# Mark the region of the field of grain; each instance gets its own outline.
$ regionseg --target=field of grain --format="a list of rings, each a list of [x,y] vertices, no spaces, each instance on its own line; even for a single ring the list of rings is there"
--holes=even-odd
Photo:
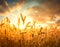
[[[19,28],[20,22],[20,20],[18,20],[18,28],[13,24],[11,25],[9,20],[7,20],[8,18],[7,19],[6,17],[6,21],[2,21],[0,24],[0,47],[60,47],[60,26],[55,26],[57,25],[52,26],[54,25],[49,25],[49,29],[48,27],[45,27],[45,28],[41,26],[42,27],[39,27],[35,28],[34,23],[31,27],[27,27],[27,25],[30,23],[27,23],[26,28],[22,30]],[[24,20],[22,17],[23,23],[24,24],[25,17]]]

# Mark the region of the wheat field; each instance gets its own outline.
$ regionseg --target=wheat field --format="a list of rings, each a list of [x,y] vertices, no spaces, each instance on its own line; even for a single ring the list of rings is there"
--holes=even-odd
[[[30,23],[27,24],[25,29],[23,30],[22,30],[18,28],[15,28],[17,27],[13,24],[11,25],[9,20],[6,20],[8,19],[7,17],[5,22],[3,20],[0,24],[0,47],[60,47],[60,26],[53,27],[53,26],[52,24],[48,30],[47,26],[46,28],[41,27],[37,29],[35,29],[35,26],[30,26],[32,27],[28,29],[27,25]],[[18,22],[19,23],[18,26],[20,25],[19,19]],[[24,18],[23,20],[23,25],[24,23]]]

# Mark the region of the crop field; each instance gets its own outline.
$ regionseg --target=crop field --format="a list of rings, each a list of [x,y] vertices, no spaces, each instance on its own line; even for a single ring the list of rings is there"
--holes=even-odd
[[[21,28],[20,19],[20,18],[18,18],[18,22],[17,26],[19,27],[17,27],[13,24],[11,24],[7,16],[5,19],[0,22],[0,47],[60,47],[60,25],[54,24],[49,24],[45,25],[47,24],[43,24],[39,23],[41,24],[36,24],[36,22],[34,22],[30,24],[30,22],[27,23],[25,27],[23,25]],[[26,17],[23,18],[21,14],[21,17],[23,23],[22,24],[24,25]]]

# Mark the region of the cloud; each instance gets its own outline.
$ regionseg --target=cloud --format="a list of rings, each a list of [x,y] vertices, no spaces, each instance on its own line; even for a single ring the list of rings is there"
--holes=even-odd
[[[0,16],[4,16],[7,15],[16,9],[17,9],[23,5],[24,3],[23,4],[22,0],[0,0]]]
[[[35,21],[46,21],[46,20],[50,20],[50,17],[49,16],[51,16],[51,14],[49,12],[46,11],[47,10],[38,6],[35,6],[27,9],[23,12],[23,15],[32,17],[33,19],[35,19]],[[48,15],[50,15],[48,16]]]
[[[42,10],[47,9],[45,10],[52,14],[59,14],[60,12],[60,0],[33,0],[35,1],[41,4],[40,5],[39,7],[43,8],[44,9]],[[27,0],[27,1],[28,1],[29,0]],[[30,0],[30,1],[31,1],[32,0]]]
[[[6,10],[9,11],[9,8],[8,3],[4,0],[0,0],[0,13],[4,13]]]
[[[57,19],[56,24],[58,24],[59,27],[60,25],[60,20],[58,20]]]
[[[26,4],[32,5],[32,4],[29,4],[30,2],[34,1],[36,2],[39,3],[39,7],[37,6],[35,8],[38,7],[36,11],[40,10],[38,13],[41,12],[40,14],[43,14],[44,13],[45,15],[55,15],[56,13],[58,15],[60,14],[60,0],[0,0],[0,15],[3,15],[3,14],[6,15],[11,12],[14,11],[16,9],[20,8],[20,7],[23,8],[22,6],[24,6]],[[28,7],[28,6],[25,6],[25,7]],[[21,4],[23,4],[21,5]],[[31,8],[29,7],[29,8]],[[28,3],[27,3],[28,2]],[[33,6],[32,6],[33,7]],[[28,8],[27,8],[28,9]],[[23,9],[24,10],[24,9]],[[42,10],[41,10],[42,9]]]
[[[39,21],[47,21],[47,20],[54,21],[59,18],[57,18],[58,15],[60,17],[59,15],[60,15],[59,13],[59,9],[58,8],[59,6],[56,7],[54,8],[54,6],[53,6],[51,8],[48,6],[49,4],[48,5],[45,3],[44,4],[40,4],[40,6],[34,6],[27,9],[23,12],[24,13],[24,15],[30,16]],[[53,8],[54,8],[54,9]],[[27,14],[26,14],[27,13]],[[59,14],[59,15],[58,14]]]
[[[60,0],[45,0],[45,2],[43,2],[44,8],[46,7],[46,10],[47,8],[49,12],[53,14],[59,14],[60,12]]]

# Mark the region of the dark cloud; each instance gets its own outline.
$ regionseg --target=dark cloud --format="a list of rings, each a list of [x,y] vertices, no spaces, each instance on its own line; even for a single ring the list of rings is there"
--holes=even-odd
[[[47,19],[46,16],[50,17],[50,20],[54,20],[56,14],[57,16],[60,15],[60,0],[33,0],[39,2],[41,4],[39,6],[35,6],[31,8],[28,8],[27,11],[28,12],[31,13],[28,15],[31,15],[33,17],[39,19],[37,20],[43,19],[43,20]],[[30,11],[31,12],[29,12],[29,11]],[[44,17],[46,18],[43,18]],[[48,19],[49,19],[49,18],[48,17]]]
[[[60,12],[60,0],[33,0],[35,1],[39,3],[40,3],[40,7],[46,8],[44,9],[46,9],[52,14],[59,14]],[[41,5],[42,5],[43,6],[41,6]]]
[[[23,1],[26,3],[28,2],[35,1],[41,4],[40,5],[39,7],[44,8],[41,10],[44,10],[44,13],[46,10],[46,12],[54,15],[55,14],[60,14],[60,0],[0,0],[0,13],[3,13],[7,11],[9,12],[11,9],[9,9],[15,6],[16,6],[17,3],[21,4]],[[26,7],[28,7],[27,5]],[[40,9],[41,8],[39,8],[39,9]]]
[[[45,5],[46,9],[47,9],[51,12],[49,13],[58,14],[60,13],[60,0],[45,0],[45,2],[43,2],[43,5]]]
[[[23,0],[0,0],[0,14],[7,12],[10,12],[13,7],[16,6],[18,5],[16,4],[21,4]]]
[[[2,13],[6,11],[7,10],[9,10],[9,7],[6,1],[4,0],[0,0],[0,13]]]
[[[53,3],[57,4],[55,3],[60,4],[60,0],[34,0],[41,3],[47,3],[48,2]]]
[[[43,8],[43,10],[45,10],[52,14],[52,15],[59,14],[60,14],[60,0],[24,0],[28,2],[35,1],[41,4],[40,5],[39,7]]]

